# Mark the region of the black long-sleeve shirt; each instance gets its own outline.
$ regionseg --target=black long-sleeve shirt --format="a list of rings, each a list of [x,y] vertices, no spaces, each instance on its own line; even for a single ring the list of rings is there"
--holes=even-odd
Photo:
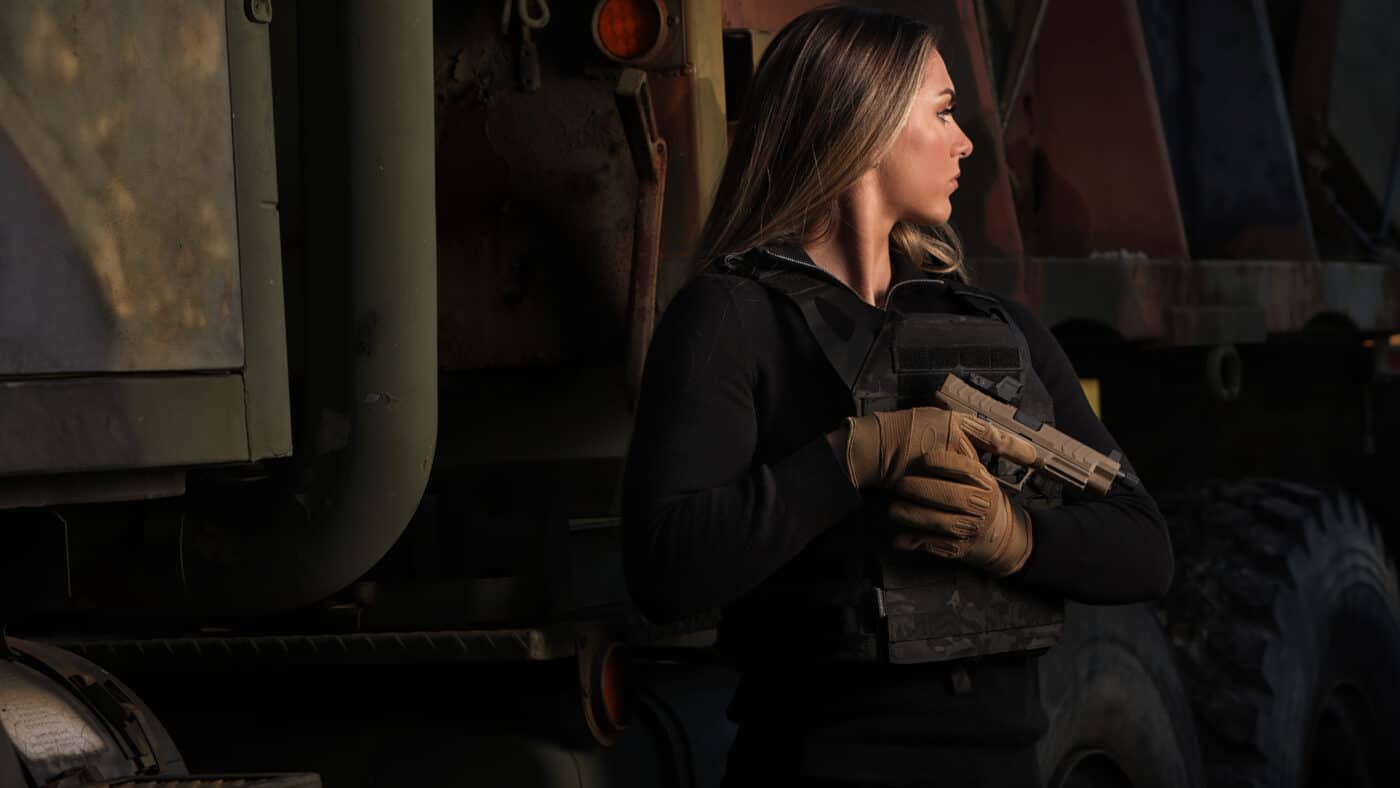
[[[824,437],[854,411],[849,394],[791,303],[744,276],[709,271],[694,278],[676,295],[656,329],[649,353],[627,466],[623,503],[624,558],[630,592],[639,608],[653,620],[664,621],[735,603],[794,559],[820,535],[857,514],[862,502]],[[742,721],[814,713],[865,728],[859,717],[915,715],[934,738],[955,735],[969,726],[981,738],[1033,739],[1044,726],[1025,657],[983,659],[974,696],[961,698],[941,690],[941,666],[842,665],[774,671],[743,680],[732,714]],[[1034,551],[1015,582],[1077,601],[1121,604],[1164,595],[1173,571],[1166,526],[1151,497],[1143,489],[1127,490],[1118,485],[1106,497],[1092,498],[1067,491],[1063,507],[1033,513]],[[1005,306],[1025,335],[1035,369],[1053,398],[1056,427],[1105,454],[1119,448],[1090,408],[1072,366],[1053,335],[1023,306],[1006,300]],[[823,682],[821,709],[805,709],[802,688],[807,681]],[[922,275],[897,259],[893,269],[895,282]],[[871,306],[863,319],[879,321],[883,313]],[[920,693],[920,676],[933,688]]]

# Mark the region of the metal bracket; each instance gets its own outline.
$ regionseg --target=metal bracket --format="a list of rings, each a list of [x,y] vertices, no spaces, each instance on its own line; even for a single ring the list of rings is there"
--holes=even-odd
[[[265,24],[270,23],[272,19],[272,0],[245,0],[245,13],[249,20],[256,23]]]
[[[640,388],[641,375],[655,315],[660,246],[660,234],[668,158],[667,143],[659,134],[645,71],[628,68],[621,73],[615,95],[620,117],[631,151],[638,178],[637,206],[634,224],[633,258],[629,300],[626,369],[628,390],[631,402],[635,404]]]

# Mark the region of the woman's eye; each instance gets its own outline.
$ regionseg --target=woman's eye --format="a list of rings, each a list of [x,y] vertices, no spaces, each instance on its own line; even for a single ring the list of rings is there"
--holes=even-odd
[[[949,122],[953,120],[953,116],[956,109],[956,106],[950,106],[945,109],[937,113],[939,118],[946,122]]]

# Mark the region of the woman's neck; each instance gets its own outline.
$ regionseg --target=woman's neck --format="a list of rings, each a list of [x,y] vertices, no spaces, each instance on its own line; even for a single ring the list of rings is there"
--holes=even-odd
[[[802,245],[816,265],[830,273],[846,284],[864,300],[876,307],[883,308],[892,277],[889,249],[889,235],[895,223],[880,208],[874,196],[859,182],[839,200],[838,220],[835,228],[816,241]]]

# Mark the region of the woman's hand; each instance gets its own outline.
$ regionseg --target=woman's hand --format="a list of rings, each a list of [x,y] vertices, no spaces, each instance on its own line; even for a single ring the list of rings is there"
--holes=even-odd
[[[844,445],[844,462],[850,479],[857,488],[891,487],[903,476],[911,463],[931,452],[959,454],[975,460],[981,450],[991,451],[1023,465],[1033,464],[1036,456],[1034,447],[1025,441],[983,420],[937,407],[919,407],[880,413],[848,419]],[[841,445],[842,437],[840,429],[829,436],[834,449]]]
[[[975,456],[963,452],[940,449],[923,454],[894,485],[895,499],[889,510],[890,517],[901,528],[894,537],[894,545],[899,549],[928,552],[944,558],[961,560],[998,576],[1010,575],[1023,567],[1033,548],[1031,523],[1028,514],[1009,500],[996,479]]]

